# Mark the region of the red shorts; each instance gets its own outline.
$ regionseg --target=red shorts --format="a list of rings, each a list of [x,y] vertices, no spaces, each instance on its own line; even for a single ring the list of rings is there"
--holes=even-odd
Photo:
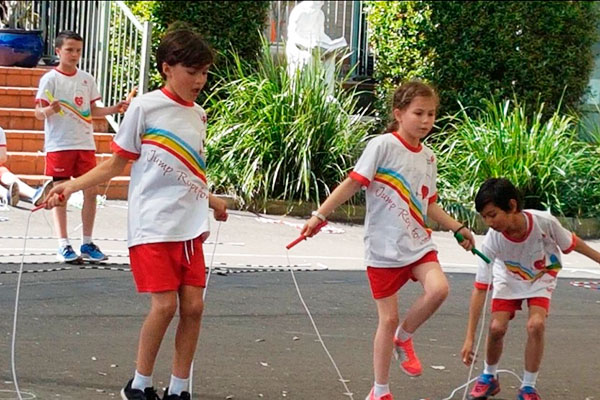
[[[492,312],[503,311],[512,313],[511,314],[509,319],[513,319],[517,310],[521,310],[522,301],[526,299],[492,299]],[[538,306],[544,308],[548,314],[550,303],[550,299],[543,297],[534,297],[532,298],[527,298],[528,307],[534,306]]]
[[[154,292],[175,291],[184,285],[200,287],[205,287],[206,282],[204,253],[201,239],[197,238],[193,240],[174,242],[167,242],[143,244],[129,248],[130,260],[131,267],[138,292]]]
[[[430,251],[420,259],[406,266],[389,268],[371,267],[367,267],[367,273],[372,293],[374,299],[380,299],[388,297],[396,293],[409,279],[416,280],[412,273],[413,268],[421,264],[431,262],[435,262],[439,263],[436,251]]]
[[[65,150],[46,153],[45,175],[55,178],[63,178],[78,177],[84,174],[96,166],[95,150]]]

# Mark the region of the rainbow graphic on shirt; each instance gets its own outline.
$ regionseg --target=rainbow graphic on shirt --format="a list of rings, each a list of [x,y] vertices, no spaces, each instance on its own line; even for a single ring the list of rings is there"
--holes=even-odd
[[[404,177],[396,171],[389,169],[379,167],[376,172],[374,180],[383,184],[389,187],[397,193],[404,202],[408,205],[410,213],[417,222],[424,228],[426,228],[423,214],[420,207],[420,203],[415,195],[410,191],[410,186]]]
[[[558,259],[555,255],[551,255],[550,259],[552,264],[546,266],[542,269],[537,269],[534,271],[524,267],[520,263],[513,261],[503,261],[507,269],[514,274],[520,277],[521,279],[534,282],[541,278],[546,273],[554,277],[557,276],[562,267]]]
[[[201,156],[183,140],[173,133],[162,129],[154,128],[148,128],[142,138],[142,144],[146,144],[156,146],[166,151],[178,159],[196,176],[203,182],[206,184],[205,163]]]
[[[81,111],[74,105],[64,100],[60,100],[60,103],[61,107],[70,111],[77,117],[85,122],[89,124],[92,124],[92,120],[91,109]]]

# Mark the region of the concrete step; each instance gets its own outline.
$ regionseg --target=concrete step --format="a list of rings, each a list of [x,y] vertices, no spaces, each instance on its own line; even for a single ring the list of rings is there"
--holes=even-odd
[[[36,120],[33,109],[21,108],[16,108],[2,107],[0,110],[0,125],[3,129],[22,130],[44,130],[44,120]],[[109,132],[108,123],[104,117],[99,117],[97,118],[93,118],[93,128],[95,132]]]
[[[99,185],[98,192],[101,195],[106,194],[107,199],[116,200],[127,200],[128,189],[130,178],[123,176],[113,178],[110,182]],[[33,187],[39,186],[51,178],[43,175],[28,175],[18,174],[17,176],[26,183]]]
[[[8,159],[5,165],[10,171],[17,175],[21,174],[26,175],[43,175],[45,171],[45,154],[41,152],[11,152],[7,152]],[[108,153],[96,153],[96,160],[97,164],[106,160],[112,157],[112,154]],[[122,173],[121,176],[129,176],[131,167],[131,162],[129,162]]]
[[[44,139],[44,132],[35,130],[5,130],[7,142],[7,151],[12,152],[18,152],[22,151],[29,152],[34,152],[43,151]],[[94,133],[94,138],[96,145],[96,153],[111,153],[110,146],[114,135],[110,133]]]
[[[15,87],[8,86],[0,87],[0,107],[17,108],[35,108],[35,96],[37,92],[37,88],[21,87],[13,86]]]
[[[0,86],[37,87],[38,87],[40,78],[43,75],[51,69],[51,67],[45,68],[32,68],[10,67],[0,67]]]

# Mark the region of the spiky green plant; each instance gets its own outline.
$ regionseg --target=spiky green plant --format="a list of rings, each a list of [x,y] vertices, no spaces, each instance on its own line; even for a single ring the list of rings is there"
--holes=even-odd
[[[290,78],[284,60],[275,61],[268,44],[264,39],[258,66],[253,67],[243,62],[237,54],[231,53],[232,64],[227,68],[222,68],[216,87],[207,100],[206,105],[210,120],[207,145],[208,163],[211,180],[217,190],[236,195],[248,204],[263,205],[269,199],[280,199],[318,202],[330,193],[331,188],[341,181],[355,162],[367,133],[368,125],[362,118],[363,113],[357,109],[357,92],[343,90],[338,80],[330,96],[325,78],[325,71],[321,63],[315,62]]]
[[[501,102],[485,101],[485,107],[472,117],[464,110],[441,121],[444,126],[432,141],[438,155],[439,167],[438,182],[441,200],[447,210],[459,218],[474,219],[474,198],[481,184],[489,177],[505,177],[512,181],[524,195],[525,207],[549,210],[555,214],[570,216],[597,216],[600,209],[600,159],[598,151],[594,146],[578,140],[575,117],[561,114],[557,111],[548,119],[543,118],[543,104],[531,113],[524,106],[515,100]]]

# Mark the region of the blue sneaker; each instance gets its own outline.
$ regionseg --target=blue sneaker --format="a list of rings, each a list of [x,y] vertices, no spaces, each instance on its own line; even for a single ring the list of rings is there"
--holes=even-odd
[[[107,260],[109,258],[105,254],[101,252],[99,248],[93,243],[89,243],[87,244],[83,244],[80,249],[81,255],[84,260],[96,262]]]
[[[66,245],[58,249],[57,258],[58,260],[62,262],[69,263],[79,262],[80,258],[70,245]]]
[[[538,394],[535,388],[530,386],[525,386],[519,389],[517,400],[541,400],[541,398]]]

